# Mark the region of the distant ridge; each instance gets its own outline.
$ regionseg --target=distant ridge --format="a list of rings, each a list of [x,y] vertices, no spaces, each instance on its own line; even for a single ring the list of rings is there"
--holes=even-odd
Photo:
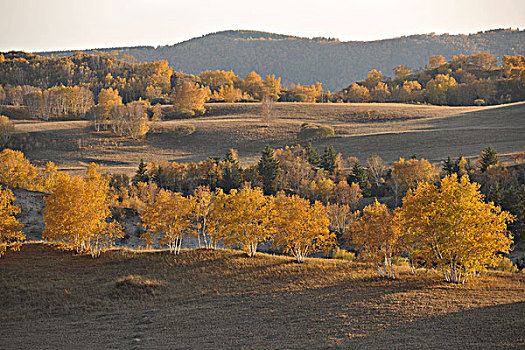
[[[356,41],[342,42],[334,38],[307,38],[257,31],[231,30],[212,33],[176,44],[156,47],[150,46],[123,47],[81,50],[86,53],[117,53],[131,55],[139,61],[167,60],[175,70],[196,75],[205,70],[232,70],[241,77],[252,71],[257,71],[260,75],[275,74],[282,77],[285,84],[292,83],[311,84],[320,81],[327,90],[338,91],[347,86],[350,82],[364,79],[370,70],[376,68],[383,71],[384,75],[392,76],[392,68],[400,64],[407,66],[415,70],[425,66],[430,56],[441,55],[448,59],[455,55],[463,54],[468,55],[481,52],[491,53],[499,59],[505,54],[512,55],[525,54],[525,31],[510,29],[497,29],[467,35],[431,34],[414,35],[374,41]],[[37,52],[41,55],[68,56],[78,51]]]

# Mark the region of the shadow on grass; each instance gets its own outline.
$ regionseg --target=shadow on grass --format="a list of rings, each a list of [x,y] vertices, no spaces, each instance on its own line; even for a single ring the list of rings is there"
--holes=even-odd
[[[368,348],[381,349],[404,348],[432,348],[447,349],[470,348],[490,348],[521,349],[525,348],[525,335],[523,331],[525,327],[525,301],[500,305],[478,308],[436,316],[409,321],[400,320],[390,327],[367,336],[353,338],[340,344],[345,348]]]

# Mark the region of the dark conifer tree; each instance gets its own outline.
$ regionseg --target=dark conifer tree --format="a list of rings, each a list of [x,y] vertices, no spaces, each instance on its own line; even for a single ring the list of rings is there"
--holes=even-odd
[[[237,155],[234,150],[229,150],[224,160],[224,167],[222,173],[222,178],[219,185],[227,194],[233,189],[239,189],[241,182],[241,174],[242,170],[239,165]]]
[[[320,157],[319,153],[315,150],[310,142],[309,142],[306,147],[305,149],[307,160],[313,167],[320,167],[321,160]]]
[[[325,147],[323,154],[321,158],[321,167],[325,170],[330,174],[334,173],[336,162],[336,153],[332,145]]]
[[[455,163],[452,159],[450,155],[449,155],[446,161],[443,161],[442,169],[444,173],[444,175],[450,175],[454,173],[455,171],[455,167],[456,167]]]
[[[135,175],[132,180],[133,184],[135,184],[135,185],[139,182],[149,183],[149,177],[148,173],[147,164],[141,159],[137,170]]]
[[[497,151],[490,146],[481,152],[481,171],[484,172],[488,169],[489,166],[494,165],[498,163],[498,158]]]
[[[352,169],[352,173],[348,177],[348,182],[349,184],[353,183],[357,183],[362,191],[364,197],[370,196],[371,190],[371,186],[366,172],[364,168],[360,165],[359,161],[356,161]]]
[[[272,195],[276,193],[276,184],[275,180],[278,174],[279,162],[274,156],[274,150],[267,145],[265,149],[263,150],[261,158],[258,164],[258,169],[263,185],[263,190],[266,195]]]

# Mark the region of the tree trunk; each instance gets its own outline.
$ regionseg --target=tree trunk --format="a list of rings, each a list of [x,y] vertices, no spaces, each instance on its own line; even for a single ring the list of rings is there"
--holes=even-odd
[[[248,255],[249,257],[253,257],[255,255],[257,248],[257,242],[253,242],[249,244],[248,249]]]
[[[176,255],[179,255],[181,250],[182,240],[182,236],[178,236],[177,241],[177,248]]]
[[[383,270],[380,265],[377,265],[378,272],[382,278],[383,277],[385,276],[385,275]]]

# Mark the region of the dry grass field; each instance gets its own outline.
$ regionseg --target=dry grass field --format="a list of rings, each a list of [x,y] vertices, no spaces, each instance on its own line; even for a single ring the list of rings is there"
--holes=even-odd
[[[354,262],[325,259],[310,259],[299,265],[291,258],[258,253],[254,259],[232,250],[184,250],[177,258],[166,251],[135,251],[122,248],[105,253],[98,259],[55,250],[41,243],[28,243],[18,252],[9,252],[0,259],[0,349],[113,348],[145,348],[205,349],[224,348],[259,349],[373,348],[434,348],[445,349],[468,348],[525,349],[525,273],[488,273],[464,285],[446,284],[436,272],[421,270],[415,276],[405,267],[398,267],[399,278],[393,282],[378,278],[374,269]],[[315,104],[281,103],[275,105],[269,127],[260,121],[258,104],[209,104],[206,117],[161,121],[142,142],[117,138],[106,132],[95,133],[87,121],[65,121],[47,122],[15,120],[15,138],[25,144],[27,157],[38,165],[53,160],[62,170],[83,171],[89,162],[102,163],[109,171],[133,174],[140,160],[199,161],[211,156],[223,156],[229,148],[237,149],[243,165],[256,163],[266,143],[276,148],[300,143],[296,136],[304,121],[334,126],[335,137],[311,142],[320,150],[331,143],[345,157],[356,156],[363,161],[375,152],[388,162],[414,154],[438,162],[450,155],[476,156],[490,144],[503,156],[525,150],[525,103],[488,107],[448,107],[394,104]],[[23,219],[29,238],[40,239],[42,227],[42,194],[17,189],[16,195],[24,198]],[[186,136],[178,131],[183,125],[192,125],[196,131]],[[133,246],[132,236],[125,245]]]
[[[245,165],[256,163],[266,143],[275,148],[304,143],[296,137],[302,123],[309,122],[331,125],[335,128],[335,137],[312,142],[319,150],[331,144],[346,157],[355,156],[363,161],[373,153],[378,153],[386,162],[392,162],[401,157],[409,157],[414,154],[438,162],[450,155],[478,156],[489,144],[496,148],[501,155],[525,150],[525,103],[486,107],[453,107],[418,105],[367,103],[369,104],[326,104],[280,103],[275,105],[268,128],[259,119],[260,104],[242,104],[207,104],[208,115],[198,118],[162,121],[155,126],[156,132],[148,134],[143,142],[116,138],[105,132],[94,132],[87,121],[68,121],[44,122],[21,120],[15,121],[17,137],[25,139],[28,146],[27,155],[31,160],[42,164],[49,160],[56,162],[60,168],[73,171],[83,169],[88,162],[101,163],[114,172],[133,173],[141,158],[147,161],[162,160],[185,162],[203,160],[210,156],[224,156],[229,148],[238,149],[241,162]],[[177,130],[180,126],[192,124],[196,131],[190,135],[182,135]]]
[[[1,349],[114,348],[158,348],[191,349],[236,348],[244,349],[385,348],[437,348],[442,349],[475,348],[522,349],[525,345],[525,274],[488,273],[464,285],[446,284],[433,272],[421,271],[414,275],[400,266],[398,280],[388,281],[376,277],[375,271],[364,265],[338,260],[309,259],[303,264],[296,264],[292,258],[261,254],[250,259],[240,252],[225,250],[184,250],[177,258],[165,251],[141,252],[118,250],[107,252],[97,259],[54,250],[42,244],[30,243],[23,246],[21,252],[9,252],[2,259],[0,266],[0,343]]]

